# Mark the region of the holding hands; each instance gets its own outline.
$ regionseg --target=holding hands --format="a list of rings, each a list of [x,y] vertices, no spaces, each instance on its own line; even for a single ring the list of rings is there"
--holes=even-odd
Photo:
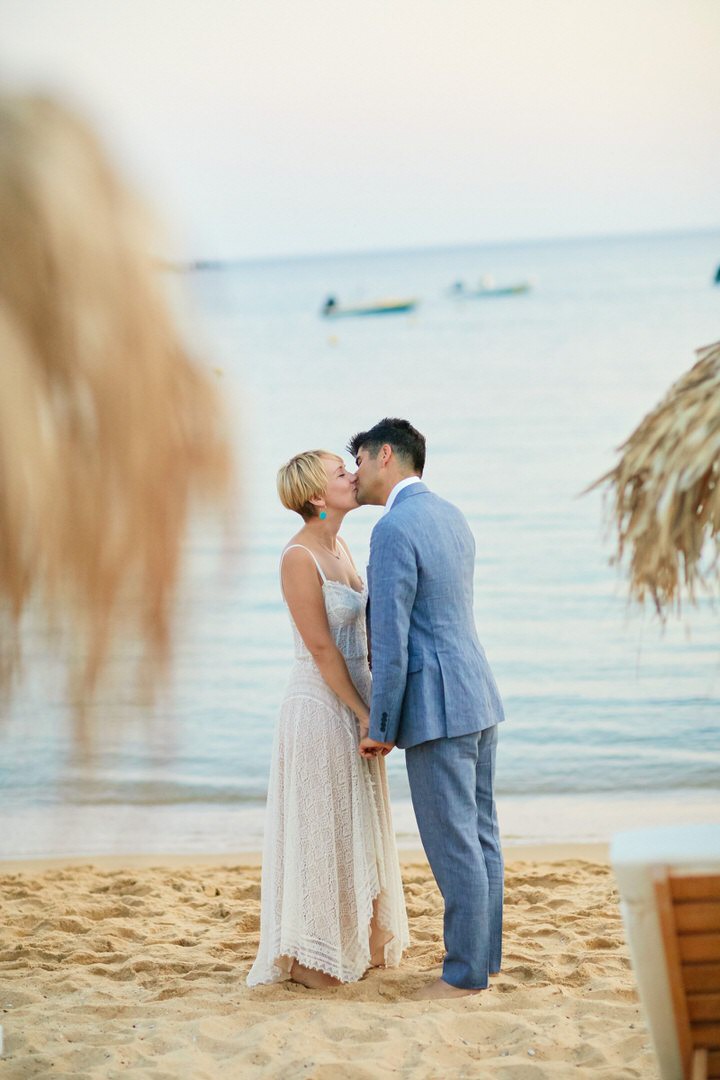
[[[395,746],[395,742],[383,742],[375,740],[369,737],[369,729],[370,717],[369,712],[365,712],[361,715],[358,715],[359,751],[360,756],[367,759],[380,756],[386,756]]]
[[[394,747],[395,743],[385,743],[376,741],[366,735],[360,740],[359,750],[360,756],[364,758],[370,758],[387,755]]]
[[[386,743],[377,741],[369,737],[369,725],[370,719],[369,712],[365,712],[358,716],[359,748],[359,753],[361,757],[368,759],[380,756],[385,756],[394,748],[395,744],[391,742]]]

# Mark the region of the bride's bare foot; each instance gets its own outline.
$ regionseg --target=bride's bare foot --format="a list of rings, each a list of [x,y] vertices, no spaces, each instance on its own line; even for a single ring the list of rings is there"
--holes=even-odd
[[[371,967],[385,967],[385,945],[391,940],[393,935],[390,933],[378,930],[370,936],[370,953]]]
[[[412,996],[411,1000],[423,1000],[446,999],[468,996],[482,993],[482,989],[466,989],[454,986],[439,978],[427,985]]]
[[[340,980],[319,970],[306,967],[294,960],[290,973],[291,980],[310,989],[321,989],[338,986],[342,985]]]
[[[373,913],[370,926],[369,939],[369,947],[370,951],[371,967],[381,967],[385,966],[385,945],[392,939],[393,934],[379,926],[377,920],[377,898],[373,903]]]

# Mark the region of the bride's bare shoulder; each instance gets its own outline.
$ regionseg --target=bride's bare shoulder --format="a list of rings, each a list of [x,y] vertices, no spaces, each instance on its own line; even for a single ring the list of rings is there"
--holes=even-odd
[[[290,579],[311,581],[318,578],[318,566],[316,557],[309,547],[301,544],[293,537],[284,548],[281,555],[281,574],[284,582]]]

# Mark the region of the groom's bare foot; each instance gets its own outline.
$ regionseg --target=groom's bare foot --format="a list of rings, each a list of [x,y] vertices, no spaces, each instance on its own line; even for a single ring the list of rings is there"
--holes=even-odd
[[[342,985],[340,980],[334,977],[316,969],[308,968],[294,961],[290,973],[291,980],[310,989],[323,989]]]
[[[423,1000],[448,999],[474,995],[482,993],[482,989],[467,989],[454,986],[439,978],[434,981],[423,988],[412,996],[411,1000]]]

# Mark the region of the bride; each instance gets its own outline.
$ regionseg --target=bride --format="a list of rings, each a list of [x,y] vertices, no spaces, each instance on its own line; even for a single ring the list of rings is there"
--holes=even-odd
[[[353,475],[347,472],[341,458],[324,450],[297,454],[278,473],[278,492],[284,506],[299,513],[305,523],[284,549],[281,561],[281,583],[295,638],[295,659],[275,734],[268,795],[262,877],[260,945],[247,981],[250,986],[290,979],[313,989],[359,980],[370,966],[397,965],[409,940],[398,858],[394,840],[384,757],[360,758],[357,744],[368,732],[371,683],[365,621],[367,594],[347,547],[337,534],[346,514],[358,506]]]

